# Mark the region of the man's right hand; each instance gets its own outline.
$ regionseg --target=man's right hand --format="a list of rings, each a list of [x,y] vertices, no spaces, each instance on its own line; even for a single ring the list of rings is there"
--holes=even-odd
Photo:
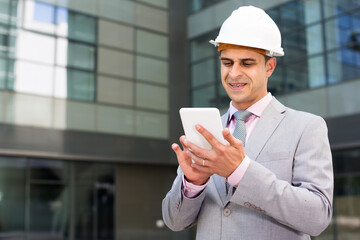
[[[191,166],[192,165],[192,161],[187,151],[190,151],[186,145],[184,141],[185,140],[185,136],[181,136],[180,138],[180,142],[183,148],[183,150],[181,150],[180,146],[177,144],[172,144],[172,148],[176,154],[178,162],[185,176],[186,180],[193,184],[197,185],[201,185],[205,184],[211,175],[211,174],[203,172],[201,172]]]

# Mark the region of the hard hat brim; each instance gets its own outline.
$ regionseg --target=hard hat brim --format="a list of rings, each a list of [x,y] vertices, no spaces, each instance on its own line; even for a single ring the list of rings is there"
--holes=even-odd
[[[266,51],[266,55],[270,57],[284,56],[284,52],[282,48],[280,49],[275,50],[277,51],[273,50],[269,50],[263,49]],[[214,40],[211,40],[208,42],[215,46],[213,47],[218,47],[220,43],[221,42],[218,42]],[[240,45],[243,46],[256,48],[260,48],[259,47],[250,45],[249,44],[247,45]],[[228,44],[234,44],[232,43],[226,43]],[[223,42],[225,43],[227,42]],[[235,45],[237,45],[236,43]]]

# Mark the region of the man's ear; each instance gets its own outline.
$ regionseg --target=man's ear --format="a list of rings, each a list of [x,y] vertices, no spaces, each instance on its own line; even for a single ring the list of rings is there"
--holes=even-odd
[[[269,78],[272,74],[275,69],[275,68],[277,64],[276,58],[274,57],[270,58],[266,63],[266,76]]]

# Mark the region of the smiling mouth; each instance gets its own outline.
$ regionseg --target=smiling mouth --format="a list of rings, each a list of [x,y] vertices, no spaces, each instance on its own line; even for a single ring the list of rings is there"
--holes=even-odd
[[[230,88],[233,89],[242,89],[245,85],[246,87],[246,83],[229,83]]]

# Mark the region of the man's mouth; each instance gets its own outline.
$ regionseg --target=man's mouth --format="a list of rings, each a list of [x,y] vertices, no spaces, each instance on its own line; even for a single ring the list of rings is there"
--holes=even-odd
[[[245,83],[229,83],[230,88],[236,90],[244,88],[244,86],[247,84]]]

